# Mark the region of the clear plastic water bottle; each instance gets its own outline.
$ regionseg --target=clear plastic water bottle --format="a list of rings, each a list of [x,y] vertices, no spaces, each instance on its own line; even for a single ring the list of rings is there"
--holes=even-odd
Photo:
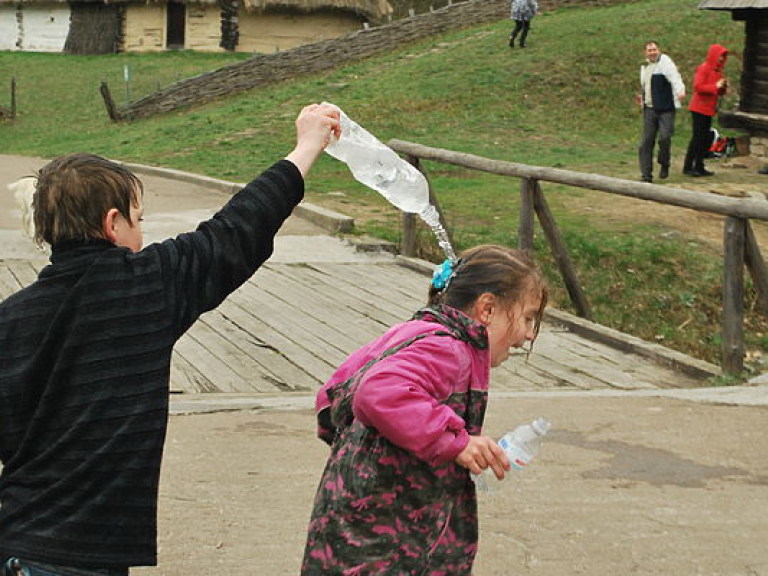
[[[435,207],[430,204],[428,184],[423,174],[373,135],[347,116],[338,106],[325,102],[338,109],[340,113],[341,135],[337,140],[331,141],[325,150],[331,156],[346,163],[356,180],[375,190],[381,194],[392,204],[403,211],[417,214],[433,231],[437,237],[438,242],[448,258],[455,260],[456,256],[439,219],[439,215]]]
[[[499,446],[503,449],[509,460],[511,467],[510,472],[524,470],[540,451],[543,441],[551,426],[550,422],[545,418],[539,417],[529,424],[520,425],[512,431],[508,431],[498,442]],[[472,475],[478,490],[482,492],[493,492],[493,486],[498,486],[499,482],[490,466],[480,476]]]
[[[419,214],[430,206],[428,185],[424,176],[413,166],[354,121],[339,109],[341,120],[341,137],[327,145],[326,153],[346,163],[357,180],[380,193],[394,205],[404,211]]]

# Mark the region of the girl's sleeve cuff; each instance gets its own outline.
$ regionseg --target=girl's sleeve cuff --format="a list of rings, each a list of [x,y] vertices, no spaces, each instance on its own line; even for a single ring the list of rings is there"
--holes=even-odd
[[[469,435],[466,429],[462,428],[453,435],[452,431],[447,433],[441,440],[436,448],[434,460],[430,464],[437,465],[441,465],[454,460],[466,447],[469,442]]]

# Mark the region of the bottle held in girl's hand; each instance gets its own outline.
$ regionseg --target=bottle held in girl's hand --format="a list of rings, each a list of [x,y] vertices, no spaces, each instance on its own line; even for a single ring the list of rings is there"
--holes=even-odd
[[[528,424],[521,425],[505,434],[498,442],[499,446],[504,450],[509,460],[512,469],[507,474],[525,469],[528,465],[539,453],[545,437],[552,425],[546,418],[540,417]],[[492,492],[494,486],[498,487],[499,481],[491,468],[487,468],[481,475],[471,475],[479,492]]]

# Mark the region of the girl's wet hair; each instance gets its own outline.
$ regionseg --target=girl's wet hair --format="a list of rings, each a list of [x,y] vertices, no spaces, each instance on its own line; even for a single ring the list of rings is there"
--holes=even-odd
[[[548,291],[545,281],[528,252],[497,245],[480,245],[464,252],[454,266],[450,279],[442,289],[430,285],[428,305],[433,306],[441,304],[466,312],[482,293],[491,293],[501,300],[502,305],[511,308],[514,303],[521,302],[528,296],[539,297],[541,302],[537,316],[535,331],[537,335],[548,297]]]
[[[41,245],[45,242],[52,244],[66,240],[85,240],[104,237],[103,218],[110,209],[115,208],[132,225],[130,210],[131,206],[137,207],[143,191],[143,184],[128,168],[99,156],[90,154],[69,154],[55,159],[44,166],[37,174],[37,184],[33,201],[36,242]]]

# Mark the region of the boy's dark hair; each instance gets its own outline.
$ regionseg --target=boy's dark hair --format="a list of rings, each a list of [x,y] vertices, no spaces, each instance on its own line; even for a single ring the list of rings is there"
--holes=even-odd
[[[33,201],[35,232],[34,240],[41,246],[44,242],[52,245],[65,240],[85,240],[104,237],[103,228],[103,218],[110,209],[115,208],[133,226],[129,208],[138,206],[139,199],[143,194],[143,183],[128,168],[97,155],[76,153],[58,157],[41,168],[37,175],[37,183]]]
[[[522,301],[526,295],[531,294],[541,298],[541,304],[537,315],[536,328],[537,333],[548,298],[548,290],[545,282],[534,261],[528,252],[497,245],[479,245],[464,252],[455,267],[453,276],[444,290],[438,290],[430,286],[428,305],[443,304],[464,312],[482,293],[492,293],[506,305]]]

